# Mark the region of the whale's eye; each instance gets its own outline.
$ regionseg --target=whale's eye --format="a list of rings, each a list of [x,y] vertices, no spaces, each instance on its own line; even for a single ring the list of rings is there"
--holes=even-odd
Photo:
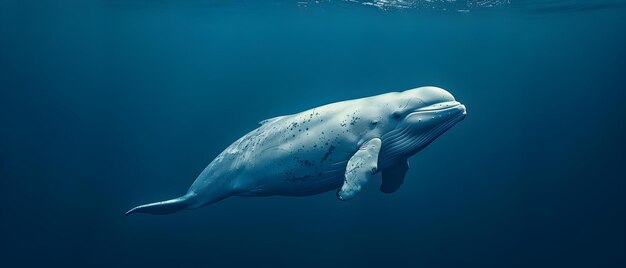
[[[396,119],[400,119],[401,117],[401,113],[396,111],[397,112],[393,112],[392,114],[392,118]]]

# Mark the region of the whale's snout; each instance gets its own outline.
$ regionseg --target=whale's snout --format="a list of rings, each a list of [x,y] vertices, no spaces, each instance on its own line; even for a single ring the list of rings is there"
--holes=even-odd
[[[460,109],[463,117],[464,119],[467,115],[467,111],[465,105],[461,104],[459,109]]]
[[[452,107],[453,113],[455,113],[461,117],[463,117],[460,119],[464,119],[467,115],[467,110],[464,104],[457,102],[457,105],[456,105]]]
[[[441,103],[448,103],[456,102],[455,97],[449,92],[444,89],[438,87],[432,86],[424,86],[426,87],[421,87],[405,91],[406,94],[412,98],[421,100],[423,104],[428,105],[436,104]]]
[[[426,86],[403,91],[401,100],[405,102],[403,104],[405,111],[398,114],[406,114],[405,122],[411,124],[417,123],[424,127],[433,126],[443,124],[447,125],[449,121],[457,122],[463,120],[467,114],[466,106],[457,101],[455,97],[448,91],[439,87],[431,86]]]

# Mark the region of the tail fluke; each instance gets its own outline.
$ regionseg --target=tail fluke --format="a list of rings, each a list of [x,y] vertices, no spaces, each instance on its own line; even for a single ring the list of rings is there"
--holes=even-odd
[[[191,205],[193,195],[188,194],[178,198],[138,206],[132,209],[125,213],[127,215],[138,213],[157,214],[157,215],[174,213],[187,208]]]

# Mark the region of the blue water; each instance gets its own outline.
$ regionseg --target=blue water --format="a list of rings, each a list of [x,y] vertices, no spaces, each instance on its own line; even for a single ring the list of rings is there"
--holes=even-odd
[[[623,171],[626,145],[626,10],[624,1],[318,1],[102,0],[0,0],[0,267],[141,267],[626,267],[626,184]],[[421,86],[436,85],[447,89],[468,107],[468,117],[410,160],[411,167],[404,185],[396,194],[381,194],[375,179],[355,200],[338,202],[334,192],[308,197],[231,198],[207,207],[165,216],[135,215],[126,218],[122,213],[136,205],[182,195],[201,170],[222,150],[265,118],[296,112],[331,102]]]

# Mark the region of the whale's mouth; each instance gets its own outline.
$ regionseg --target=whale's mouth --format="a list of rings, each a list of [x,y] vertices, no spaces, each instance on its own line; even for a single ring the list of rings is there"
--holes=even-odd
[[[417,109],[407,114],[404,120],[405,126],[411,129],[422,129],[422,131],[431,128],[436,128],[441,125],[446,125],[450,121],[455,121],[455,123],[465,118],[467,114],[465,106],[459,102],[453,101],[446,102],[443,102],[427,106]]]
[[[420,108],[408,114],[405,119],[411,126],[408,128],[422,128],[422,136],[433,136],[435,138],[466,117],[467,113],[465,106],[459,102],[455,101],[448,101],[435,104]],[[432,125],[428,124],[427,121],[433,121]]]
[[[417,109],[409,114],[408,116],[415,113],[423,113],[434,112],[436,113],[449,111],[453,113],[457,112],[460,113],[465,116],[466,114],[466,109],[464,105],[459,102],[455,101],[449,101],[445,102],[442,102],[434,104]]]
[[[466,117],[467,113],[465,106],[459,102],[455,101],[450,101],[446,102],[442,102],[417,109],[410,113],[406,115],[405,121],[410,124],[413,123],[417,123],[414,121],[423,122],[428,120],[432,120],[435,122],[439,122],[438,125],[444,124],[445,126],[450,121],[454,121],[456,123],[460,121]]]

